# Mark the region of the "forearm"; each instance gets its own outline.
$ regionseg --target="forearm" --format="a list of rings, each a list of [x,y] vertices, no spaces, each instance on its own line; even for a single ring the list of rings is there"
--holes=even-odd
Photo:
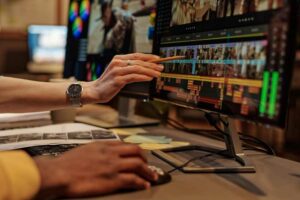
[[[148,62],[159,58],[158,56],[136,53],[134,54],[115,56],[101,77],[95,81],[91,82],[82,82],[83,91],[81,95],[81,104],[98,103],[104,103],[110,101],[125,85],[130,83],[150,81],[154,78],[160,76],[164,66]],[[70,84],[71,83],[54,83],[38,82],[4,77],[0,77],[0,112],[29,112],[51,110],[59,109],[71,106],[67,99],[66,92]]]
[[[68,101],[66,95],[66,91],[70,83],[52,83],[31,81],[19,79],[5,77],[1,77],[0,80],[0,113],[7,112],[29,112],[51,110],[59,109],[67,107],[71,105]],[[96,102],[89,95],[89,91],[93,87],[93,83],[86,83],[82,83],[83,88],[82,99],[83,104]]]

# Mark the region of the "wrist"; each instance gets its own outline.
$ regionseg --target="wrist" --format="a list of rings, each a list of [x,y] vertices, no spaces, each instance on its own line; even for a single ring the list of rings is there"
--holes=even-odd
[[[97,94],[96,89],[95,82],[84,82],[82,83],[81,83],[83,88],[82,99],[82,103],[83,105],[95,103],[102,103],[98,101],[100,100],[98,99],[100,99],[98,95],[95,94]]]
[[[61,197],[65,194],[65,190],[68,188],[69,184],[69,179],[67,175],[60,169],[59,165],[56,164],[56,159],[52,158],[47,158],[39,157],[34,159],[35,162],[40,174],[41,178],[41,183],[39,192],[36,197],[36,199],[43,199],[46,197],[50,199],[55,198]]]

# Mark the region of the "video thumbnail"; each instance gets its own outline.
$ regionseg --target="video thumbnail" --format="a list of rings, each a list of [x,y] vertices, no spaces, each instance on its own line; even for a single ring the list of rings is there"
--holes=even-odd
[[[172,15],[171,26],[181,25],[204,21],[212,20],[217,18],[221,18],[239,15],[244,15],[242,14],[264,11],[281,8],[284,4],[284,0],[173,0],[172,11]]]
[[[261,80],[264,68],[265,68],[267,58],[266,53],[267,41],[263,40],[263,41],[246,42],[226,43],[219,44],[197,45],[193,46],[171,47],[162,48],[160,52],[162,57],[173,56],[185,56],[186,60],[173,61],[164,63],[165,67],[165,73],[179,74],[194,75],[214,77],[239,78],[246,79]]]
[[[89,23],[88,42],[88,54],[99,54],[112,55],[129,52],[133,42],[132,35],[133,37],[133,32],[134,18],[125,11],[119,8],[113,6],[113,0],[107,0],[105,1],[101,0],[93,0],[91,7],[91,14]]]

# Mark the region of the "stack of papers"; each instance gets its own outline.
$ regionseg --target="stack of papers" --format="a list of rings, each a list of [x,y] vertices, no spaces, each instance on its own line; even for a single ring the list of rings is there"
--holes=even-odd
[[[52,125],[34,128],[16,129],[12,130],[0,131],[0,150],[11,150],[44,145],[49,145],[72,144],[84,144],[95,141],[103,141],[120,140],[118,136],[111,131],[104,129],[88,125],[77,123],[68,123],[66,124]]]
[[[14,113],[10,113],[0,114],[0,130],[7,129],[17,128],[32,127],[47,125],[52,124],[50,112],[48,111],[46,112],[40,112],[26,113],[18,114]]]

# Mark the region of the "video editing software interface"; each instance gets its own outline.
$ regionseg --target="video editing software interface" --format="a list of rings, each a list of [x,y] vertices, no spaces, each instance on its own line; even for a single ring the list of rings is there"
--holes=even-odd
[[[87,81],[95,80],[101,76],[115,54],[123,54],[131,52],[131,45],[132,41],[130,37],[132,29],[133,20],[130,14],[117,8],[113,8],[113,0],[71,0],[70,3],[68,21],[68,34],[65,65],[64,76],[66,78],[73,76],[78,80]]]
[[[291,24],[294,6],[283,0],[158,0],[156,30],[153,52],[163,57],[176,56],[186,56],[183,60],[164,62],[165,69],[161,77],[154,81],[152,89],[152,96],[156,99],[163,100],[191,107],[214,111],[251,120],[275,125],[284,126],[286,105],[292,65],[289,61],[293,56],[292,45],[289,41],[291,35]]]

